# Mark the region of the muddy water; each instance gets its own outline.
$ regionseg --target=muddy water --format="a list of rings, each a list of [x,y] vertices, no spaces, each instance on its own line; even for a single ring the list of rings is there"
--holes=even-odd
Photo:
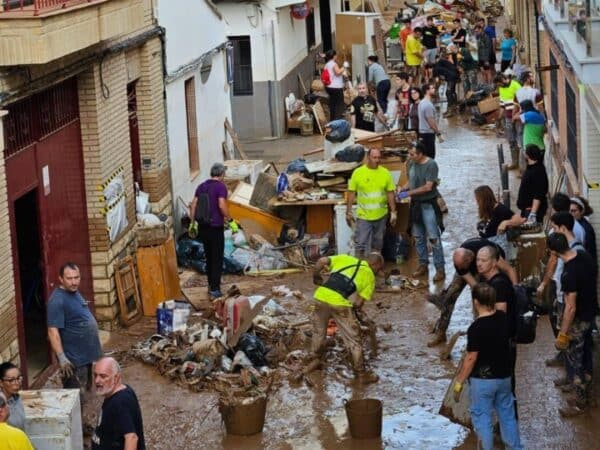
[[[364,387],[347,378],[347,371],[339,370],[331,364],[311,375],[312,387],[302,384],[291,385],[284,379],[281,387],[270,396],[264,433],[249,437],[226,436],[216,405],[217,398],[212,394],[190,392],[165,380],[150,367],[130,361],[124,371],[125,381],[135,389],[142,405],[148,448],[157,449],[361,449],[424,449],[477,448],[471,431],[454,424],[437,414],[464,343],[460,340],[450,361],[440,361],[438,349],[427,349],[428,328],[437,317],[437,310],[423,299],[423,292],[378,295],[365,307],[368,315],[378,323],[379,357],[367,361],[380,378],[378,383]],[[471,128],[455,118],[450,123],[443,121],[446,140],[437,150],[442,182],[440,188],[450,208],[443,239],[448,277],[453,273],[450,254],[464,239],[475,235],[476,213],[473,189],[480,184],[489,184],[495,192],[499,186],[496,152],[497,139],[493,133]],[[547,324],[541,321],[538,342],[519,351],[518,382],[522,436],[527,448],[595,448],[594,430],[600,429],[598,418],[587,417],[569,422],[560,421],[557,410],[562,398],[551,385],[551,379],[561,373],[543,366],[543,360],[551,349],[551,337]],[[367,397],[383,399],[384,426],[381,440],[359,441],[350,439],[343,404],[345,399]],[[470,302],[466,291],[459,299],[449,331],[465,330],[471,321]],[[113,348],[123,348],[151,333],[151,324],[147,321],[130,329],[130,334],[140,333],[138,337],[126,336],[113,340]],[[264,284],[286,284],[293,289],[301,289],[308,297],[312,289],[310,279],[302,273]],[[271,142],[265,152],[271,155],[283,150],[283,143]],[[413,267],[407,263],[400,269],[408,274]],[[304,304],[294,307],[288,308],[306,312]],[[392,325],[390,332],[383,331],[383,325]],[[442,288],[430,283],[430,290]]]

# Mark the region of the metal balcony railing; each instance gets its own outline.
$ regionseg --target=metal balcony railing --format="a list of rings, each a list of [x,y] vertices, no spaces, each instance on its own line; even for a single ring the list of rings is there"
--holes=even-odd
[[[550,0],[562,19],[568,19],[569,30],[576,33],[577,42],[583,43],[586,48],[586,56],[598,56],[600,47],[599,36],[600,26],[600,0]]]
[[[94,2],[96,0],[0,0],[0,17],[6,13],[19,13],[26,16],[37,16],[41,14],[57,10],[64,9],[81,4]]]

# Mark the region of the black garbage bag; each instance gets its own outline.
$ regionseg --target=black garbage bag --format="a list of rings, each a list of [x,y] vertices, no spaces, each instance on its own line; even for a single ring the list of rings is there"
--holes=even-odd
[[[363,145],[359,144],[354,144],[347,146],[342,150],[338,151],[335,155],[335,159],[339,161],[346,162],[362,162],[364,158],[365,153],[365,149]]]
[[[342,142],[349,138],[351,133],[351,126],[349,122],[343,119],[338,119],[330,122],[326,124],[326,128],[331,128],[332,131],[330,133],[326,134],[325,139],[331,142]]]
[[[185,237],[177,241],[176,252],[178,265],[181,267],[191,268],[201,273],[206,273],[206,258],[204,248],[201,242]],[[243,273],[244,266],[233,258],[225,256],[223,262],[223,271],[227,274],[238,274]]]
[[[241,336],[235,349],[235,351],[243,351],[255,367],[267,366],[267,362],[265,357],[268,352],[268,350],[262,341],[255,335],[248,333],[241,334]]]
[[[382,255],[385,261],[396,262],[399,256],[406,260],[409,258],[410,246],[409,242],[401,235],[391,231],[384,234],[384,241],[382,251]]]

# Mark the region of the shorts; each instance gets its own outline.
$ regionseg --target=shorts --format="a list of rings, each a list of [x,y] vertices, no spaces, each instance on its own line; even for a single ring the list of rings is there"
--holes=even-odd
[[[434,65],[436,63],[436,59],[438,51],[437,47],[432,49],[425,49],[424,54],[424,62],[428,64]]]

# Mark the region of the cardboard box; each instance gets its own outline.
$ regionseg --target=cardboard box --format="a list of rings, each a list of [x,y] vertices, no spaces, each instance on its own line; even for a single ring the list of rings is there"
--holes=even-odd
[[[485,114],[500,109],[500,102],[499,97],[489,97],[485,99],[478,102],[478,109],[481,114]]]

